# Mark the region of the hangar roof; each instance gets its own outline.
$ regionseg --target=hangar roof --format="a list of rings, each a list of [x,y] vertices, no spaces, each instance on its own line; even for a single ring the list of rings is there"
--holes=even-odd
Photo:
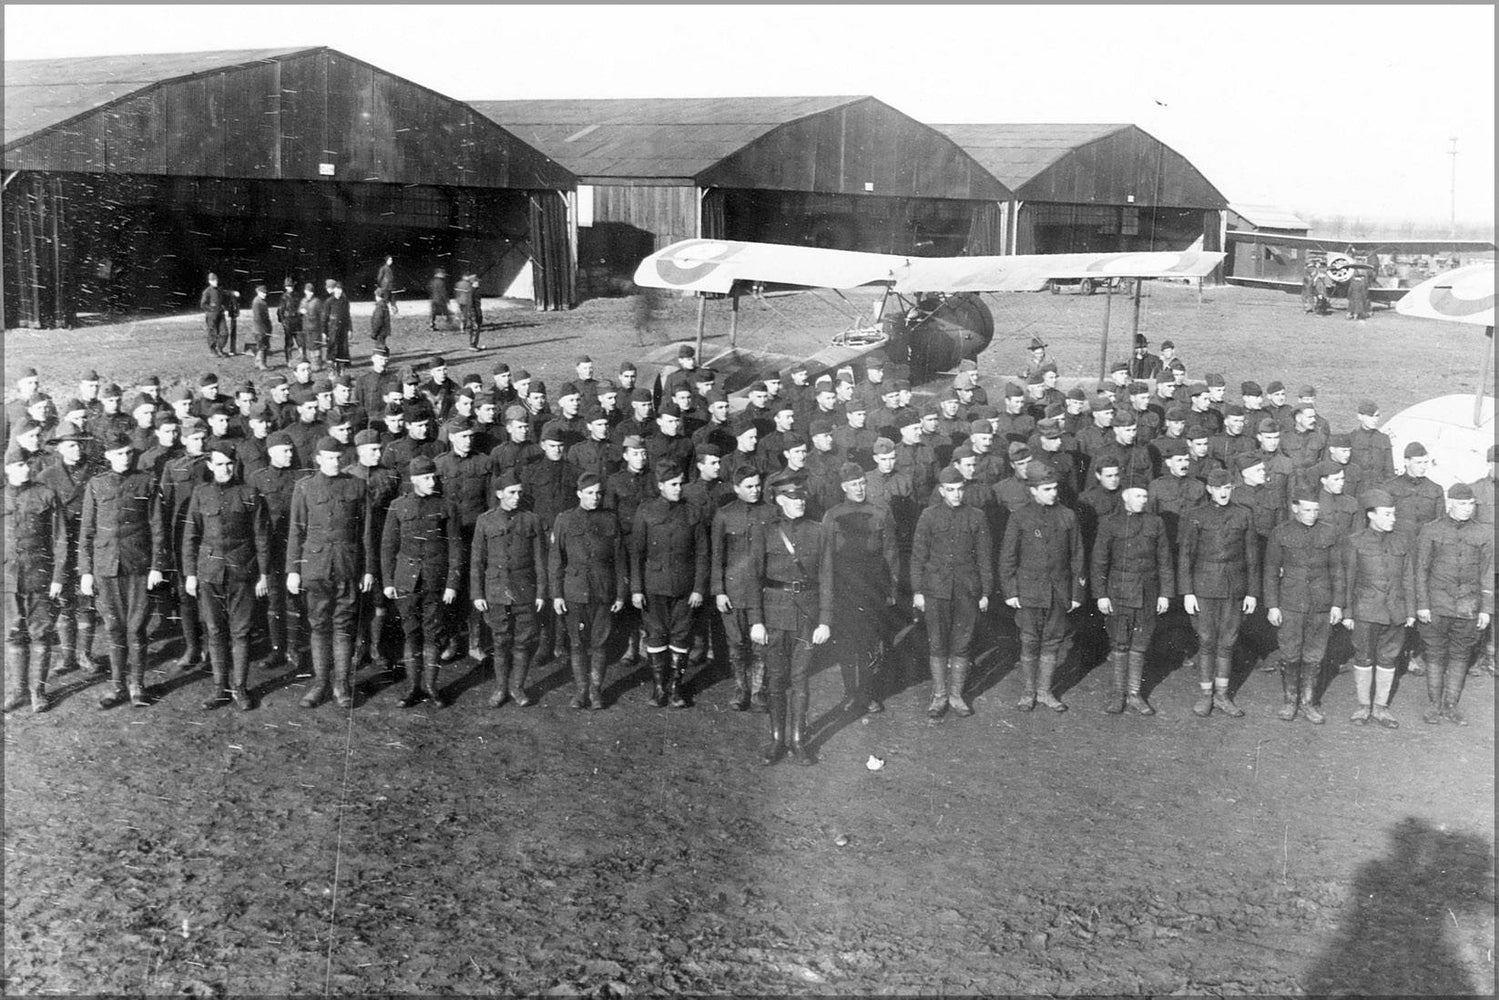
[[[534,189],[568,189],[577,183],[569,172],[465,104],[325,46],[9,61],[4,71],[4,161],[6,169],[290,180],[337,180]]]
[[[1178,206],[1220,210],[1227,207],[1226,199],[1187,159],[1135,125],[1118,123],[1076,124],[1036,124],[988,123],[984,124],[940,124],[932,126],[955,141],[1023,200],[1086,203]]]
[[[1229,209],[1255,229],[1282,230],[1294,231],[1304,234],[1309,232],[1310,226],[1288,209],[1277,206],[1257,204],[1233,203]]]
[[[474,101],[471,106],[575,172],[584,183],[627,185],[698,185],[865,194],[993,200],[1006,200],[1011,193],[975,160],[944,135],[870,96],[831,96],[562,100]]]

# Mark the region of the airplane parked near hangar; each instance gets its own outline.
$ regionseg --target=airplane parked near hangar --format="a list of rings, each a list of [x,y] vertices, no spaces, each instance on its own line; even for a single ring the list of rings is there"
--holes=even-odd
[[[1355,269],[1364,268],[1373,272],[1369,290],[1370,301],[1392,306],[1417,284],[1449,268],[1472,262],[1472,257],[1495,252],[1495,243],[1483,241],[1424,239],[1356,240],[1305,237],[1231,230],[1226,233],[1227,257],[1225,280],[1230,284],[1281,290],[1300,295],[1307,266],[1325,262],[1334,283],[1331,297],[1347,298],[1348,281]]]

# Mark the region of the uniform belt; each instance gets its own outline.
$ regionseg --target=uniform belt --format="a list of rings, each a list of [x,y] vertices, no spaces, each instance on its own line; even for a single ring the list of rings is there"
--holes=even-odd
[[[807,589],[805,580],[789,581],[766,580],[764,584],[764,588],[770,590],[785,591],[794,594],[800,593]]]

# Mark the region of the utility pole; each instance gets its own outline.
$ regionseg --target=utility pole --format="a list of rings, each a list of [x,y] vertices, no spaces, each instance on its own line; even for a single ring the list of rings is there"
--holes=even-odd
[[[1449,238],[1456,239],[1455,202],[1455,184],[1458,137],[1450,137],[1451,148],[1449,154],[1451,158],[1451,175],[1449,203],[1450,207],[1450,225]]]

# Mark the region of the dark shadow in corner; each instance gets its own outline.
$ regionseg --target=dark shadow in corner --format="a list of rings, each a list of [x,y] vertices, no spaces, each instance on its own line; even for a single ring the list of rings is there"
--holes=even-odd
[[[1351,911],[1330,946],[1313,963],[1301,982],[1306,994],[1455,996],[1474,993],[1477,987],[1451,941],[1460,924],[1471,925],[1481,910],[1493,914],[1494,900],[1493,845],[1472,834],[1442,832],[1418,819],[1406,817],[1391,830],[1388,853],[1361,866],[1352,889]]]

